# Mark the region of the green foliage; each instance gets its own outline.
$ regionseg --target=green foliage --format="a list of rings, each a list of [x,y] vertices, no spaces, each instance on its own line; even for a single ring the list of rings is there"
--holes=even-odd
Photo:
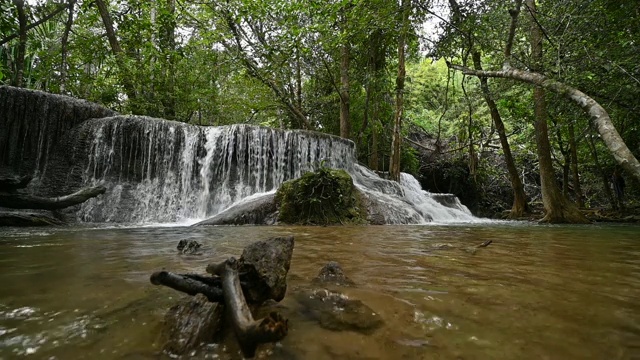
[[[355,187],[349,174],[342,170],[336,170],[325,167],[321,164],[320,168],[314,172],[307,172],[300,178],[288,181],[281,185],[276,194],[276,202],[279,206],[279,222],[293,224],[312,225],[366,224],[367,212],[362,195]]]

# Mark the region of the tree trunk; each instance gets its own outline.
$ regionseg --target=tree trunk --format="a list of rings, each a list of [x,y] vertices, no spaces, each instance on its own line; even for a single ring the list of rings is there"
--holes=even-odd
[[[61,39],[61,52],[60,75],[60,93],[64,93],[66,89],[67,67],[67,55],[68,39],[71,28],[73,23],[73,19],[74,5],[77,0],[69,0],[68,5],[68,15],[67,20],[65,25],[65,29]]]
[[[589,135],[588,139],[589,139],[588,143],[589,145],[594,163],[598,172],[601,176],[602,183],[604,192],[606,197],[611,204],[612,208],[616,208],[617,204],[609,186],[610,182],[610,177],[605,172],[600,163],[598,158],[597,149],[593,139],[593,135]]]
[[[543,203],[546,213],[544,218],[540,221],[554,223],[587,223],[589,222],[579,210],[562,195],[556,183],[551,154],[548,133],[545,94],[544,88],[537,86],[534,89],[534,99],[535,129],[538,158],[539,162],[541,186]],[[542,37],[541,30],[535,21],[531,21],[531,46],[533,65],[536,71],[540,70],[542,62]],[[532,17],[537,14],[535,0],[526,0],[526,3]]]
[[[396,181],[400,182],[400,155],[402,139],[401,133],[404,104],[403,96],[405,79],[406,72],[405,67],[405,54],[406,40],[408,29],[409,14],[410,6],[409,0],[402,0],[400,8],[401,16],[400,23],[401,25],[398,44],[398,72],[396,80],[396,106],[394,120],[394,125],[392,137],[392,145],[389,171],[390,179]]]
[[[344,43],[341,49],[340,81],[341,82],[340,101],[340,136],[347,139],[350,137],[351,126],[350,119],[350,104],[349,81],[350,48],[350,44]]]
[[[527,203],[523,185],[513,159],[504,124],[502,120],[496,104],[491,95],[488,85],[488,81],[486,77],[480,77],[481,89],[486,103],[490,110],[491,117],[498,133],[504,155],[505,161],[514,195],[513,205],[509,215],[510,218],[518,218],[529,212],[529,208]],[[476,51],[472,54],[475,70],[482,70],[479,51]]]
[[[175,15],[175,0],[165,0],[166,3],[158,6],[165,6],[164,16],[160,16],[160,48],[165,57],[164,61],[162,61],[164,90],[162,95],[163,113],[165,118],[172,120],[176,118],[175,103],[175,67],[176,53],[175,30],[176,26]]]
[[[576,203],[579,209],[584,207],[583,196],[580,183],[578,168],[577,146],[575,136],[575,132],[573,120],[568,123],[569,137],[570,154],[571,162],[571,168],[573,184],[574,191]]]
[[[106,4],[104,0],[96,0],[95,2],[98,7],[101,18],[102,18],[108,40],[120,72],[121,79],[127,96],[130,100],[134,100],[136,97],[135,89],[128,74],[127,68],[123,58],[122,49],[116,35],[110,15]]]
[[[611,120],[605,109],[593,99],[579,90],[571,87],[563,83],[547,78],[539,73],[531,72],[510,68],[497,71],[482,71],[474,70],[450,63],[448,67],[459,70],[468,75],[504,78],[517,80],[529,83],[560,94],[570,99],[580,106],[590,117],[593,124],[602,138],[605,144],[621,167],[640,182],[640,163],[626,145],[613,125]]]
[[[371,136],[371,153],[369,159],[369,168],[375,171],[379,171],[379,161],[378,152],[379,148],[378,143],[378,127],[375,121],[372,125]],[[378,110],[378,106],[377,103],[374,107],[373,119],[375,120],[377,118]]]
[[[24,77],[24,68],[26,47],[27,35],[27,20],[25,12],[24,4],[24,0],[13,0],[15,6],[17,10],[17,15],[19,23],[19,39],[18,50],[15,63],[15,76],[14,85],[17,87],[23,87]]]

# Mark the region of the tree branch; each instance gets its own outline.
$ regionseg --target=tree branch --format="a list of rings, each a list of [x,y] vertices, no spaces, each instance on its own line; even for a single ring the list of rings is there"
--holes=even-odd
[[[9,208],[20,209],[35,209],[54,210],[61,209],[82,203],[89,199],[105,193],[106,188],[102,186],[96,186],[82,189],[72,194],[60,197],[48,198],[19,194],[0,194],[0,206]]]
[[[52,12],[41,19],[37,21],[26,26],[26,32],[38,26],[54,17],[66,9],[71,5],[68,4],[62,4]],[[14,33],[0,40],[0,46],[18,37],[20,33]]]
[[[231,315],[231,318],[236,335],[244,356],[248,358],[254,358],[257,345],[263,343],[280,341],[287,335],[288,329],[288,321],[276,312],[272,312],[265,318],[258,320],[254,320],[243,294],[238,273],[238,263],[236,259],[232,257],[225,264],[222,270],[222,288],[224,296],[225,306]]]
[[[517,22],[521,7],[522,3],[522,0],[516,0],[514,9],[508,10],[511,17],[511,21],[507,41],[504,52],[505,57],[503,65],[503,69],[507,69],[511,67],[510,63],[511,61],[512,53],[511,55],[515,33],[517,26]]]
[[[462,72],[467,75],[472,75],[478,77],[487,77],[512,79],[535,85],[557,93],[567,98],[575,103],[588,114],[593,124],[601,135],[602,139],[620,166],[633,176],[640,181],[640,163],[626,145],[614,126],[608,114],[604,108],[592,98],[579,90],[560,82],[546,77],[538,73],[520,70],[513,68],[504,69],[497,71],[489,71],[475,70],[462,66],[447,62],[448,67]]]

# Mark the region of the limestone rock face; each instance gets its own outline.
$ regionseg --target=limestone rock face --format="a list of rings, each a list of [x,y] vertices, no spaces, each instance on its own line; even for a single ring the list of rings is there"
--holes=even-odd
[[[0,170],[7,170],[20,175],[30,175],[38,171],[43,172],[51,152],[68,130],[88,119],[112,116],[117,113],[94,103],[66,96],[56,95],[38,91],[0,85],[0,142]]]

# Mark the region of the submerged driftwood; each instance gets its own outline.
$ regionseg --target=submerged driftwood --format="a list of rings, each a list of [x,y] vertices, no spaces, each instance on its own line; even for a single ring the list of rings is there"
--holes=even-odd
[[[223,311],[227,312],[244,357],[254,357],[258,344],[278,341],[286,336],[288,329],[288,322],[280,314],[273,312],[262,319],[254,320],[250,310],[250,305],[257,306],[268,300],[279,301],[283,299],[287,289],[286,278],[290,265],[294,244],[293,236],[273,238],[253,243],[245,248],[240,259],[231,258],[221,263],[208,265],[207,270],[212,276],[195,274],[177,274],[166,271],[153,273],[150,280],[155,285],[164,285],[185,293],[199,297],[200,301],[193,299],[182,304],[175,310],[168,313],[165,322],[169,328],[164,334],[175,334],[165,344],[164,351],[179,355],[187,353],[203,342],[212,342],[219,330],[209,333],[202,329],[218,328],[218,319]],[[209,306],[205,308],[201,301],[206,298],[211,303],[218,303],[214,308]],[[202,323],[203,318],[210,318],[208,325]],[[175,320],[176,313],[186,318]],[[194,325],[189,329],[183,329],[190,324]]]

